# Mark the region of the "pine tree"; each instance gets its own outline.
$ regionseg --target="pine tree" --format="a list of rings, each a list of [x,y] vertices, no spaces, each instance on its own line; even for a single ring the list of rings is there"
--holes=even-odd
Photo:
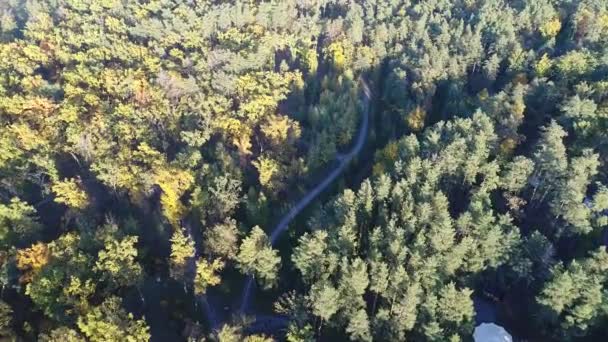
[[[246,274],[255,276],[258,281],[260,281],[263,287],[268,289],[276,285],[281,260],[278,252],[271,247],[268,238],[261,228],[255,226],[247,237],[243,239],[236,259],[238,268]]]

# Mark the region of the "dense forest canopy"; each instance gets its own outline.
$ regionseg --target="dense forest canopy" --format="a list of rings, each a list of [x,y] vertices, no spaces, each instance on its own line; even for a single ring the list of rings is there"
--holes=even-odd
[[[478,300],[492,304],[498,322],[518,338],[534,341],[598,341],[608,336],[608,4],[603,0],[285,0],[277,1],[143,0],[0,0],[0,339],[10,341],[319,341],[471,341]],[[251,311],[238,311],[247,279],[253,279]],[[288,217],[286,233],[274,228],[283,217]],[[256,317],[267,317],[266,325],[255,325]],[[308,195],[297,212],[288,210]]]

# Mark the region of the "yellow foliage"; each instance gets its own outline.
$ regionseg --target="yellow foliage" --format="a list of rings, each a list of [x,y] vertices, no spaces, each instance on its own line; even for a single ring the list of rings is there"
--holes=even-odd
[[[365,61],[367,66],[375,65],[376,59],[376,55],[374,49],[368,46],[362,46],[357,48],[358,57],[361,61]]]
[[[184,59],[185,55],[182,51],[176,48],[174,48],[169,51],[169,55],[174,58],[181,60]]]
[[[89,303],[88,299],[95,293],[96,287],[95,283],[91,279],[87,279],[83,282],[80,278],[74,276],[70,276],[70,283],[63,290],[63,294],[68,298],[74,298],[76,302],[74,304],[79,312],[86,312],[89,307]]]
[[[163,166],[163,157],[160,152],[155,149],[151,147],[146,143],[139,144],[137,150],[133,154],[134,158],[144,163],[148,164],[152,166]]]
[[[274,340],[273,338],[262,335],[252,335],[245,337],[243,341],[246,342],[273,342]]]
[[[278,105],[279,101],[285,99],[287,94],[290,90],[290,86],[295,84],[297,86],[301,80],[302,76],[300,72],[290,72],[280,73],[267,71],[265,72],[256,72],[243,75],[238,78],[236,82],[236,90],[240,105],[238,113],[240,116],[253,123],[257,123],[261,119],[274,112]]]
[[[24,99],[22,110],[23,114],[29,114],[33,116],[48,116],[52,113],[56,106],[51,100],[45,98],[39,97],[28,97]]]
[[[251,133],[251,128],[245,125],[243,121],[228,117],[221,117],[216,119],[213,123],[217,129],[218,129],[226,136],[231,139],[232,144],[237,147],[239,151],[242,155],[246,155],[251,154],[250,148],[252,146],[250,141]]]
[[[271,141],[274,145],[278,145],[286,142],[289,137],[297,138],[301,135],[301,130],[298,122],[292,120],[286,116],[273,116],[269,117],[267,121],[261,125],[261,130],[267,139]]]
[[[398,158],[398,142],[394,141],[393,141],[389,143],[388,143],[386,147],[382,150],[382,156],[385,161],[389,163],[393,163],[392,162],[397,160]]]
[[[100,105],[101,103],[101,101],[99,97],[93,94],[89,93],[88,93],[84,95],[83,100],[89,107],[95,107]]]
[[[555,18],[547,22],[540,27],[540,31],[543,37],[547,39],[555,37],[559,32],[561,28],[561,22],[559,18]]]
[[[570,52],[565,55],[561,56],[556,64],[556,66],[560,73],[566,76],[576,76],[581,75],[589,71],[592,66],[593,59],[588,52],[575,50]]]
[[[219,32],[217,36],[219,41],[222,42],[237,45],[241,45],[244,43],[248,42],[249,38],[247,34],[240,32],[236,27],[232,27],[224,32]]]
[[[378,176],[386,172],[386,167],[393,165],[394,161],[399,159],[399,145],[397,141],[393,141],[388,143],[385,147],[378,151],[376,153],[375,157],[376,163],[373,165],[372,172],[374,176]]]
[[[608,13],[604,13],[606,14],[601,15],[599,19],[599,23],[600,27],[602,30],[607,30],[608,32]]]
[[[514,118],[515,118],[517,122],[521,122],[523,120],[524,116],[524,112],[526,107],[525,104],[523,100],[518,100],[520,101],[515,102],[511,108],[512,108],[512,114]]]
[[[272,96],[268,95],[259,95],[253,100],[242,104],[240,108],[241,111],[247,119],[256,122],[261,118],[275,110],[278,104],[277,100],[275,100]]]
[[[37,272],[49,262],[51,254],[46,244],[40,242],[35,244],[34,244],[29,248],[18,250],[16,256],[16,267],[24,273],[19,280],[23,283],[30,282]]]
[[[254,165],[258,171],[259,175],[259,180],[261,185],[267,187],[271,187],[271,181],[273,176],[279,171],[279,167],[278,163],[274,160],[268,157],[260,156],[257,160],[253,162],[253,166]]]
[[[9,129],[14,136],[19,147],[26,151],[30,151],[35,149],[40,146],[43,142],[38,133],[30,128],[28,125],[20,123],[16,124],[12,124]]]
[[[378,162],[373,165],[372,174],[375,176],[379,176],[385,172],[386,171],[384,166],[383,163],[379,162]]]
[[[23,98],[18,96],[7,97],[2,96],[0,99],[0,109],[4,115],[18,115],[22,114],[21,108],[23,107]]]
[[[261,37],[264,34],[265,30],[264,26],[259,24],[254,24],[249,26],[249,30],[253,35],[257,37]]]
[[[407,120],[408,127],[413,131],[420,131],[423,127],[424,129],[424,124],[426,116],[426,112],[419,106],[417,106],[413,111],[409,113],[406,120]]]
[[[179,226],[179,221],[183,215],[186,209],[181,201],[181,197],[190,187],[195,180],[190,172],[174,168],[161,168],[155,173],[154,180],[162,190],[161,203],[164,215],[173,226]]]
[[[334,66],[338,69],[344,69],[346,65],[349,65],[352,57],[353,49],[351,45],[345,41],[337,41],[332,43],[326,48],[326,52],[333,62]]]
[[[500,150],[501,154],[506,155],[511,155],[515,149],[517,147],[518,143],[517,139],[516,139],[509,137],[503,140],[500,144]]]
[[[315,48],[309,48],[304,51],[303,56],[303,60],[307,70],[309,74],[314,74],[317,72],[318,64],[318,56],[317,52]]]
[[[72,208],[80,209],[84,209],[89,203],[89,198],[85,191],[81,189],[82,185],[79,179],[75,179],[71,178],[63,181],[58,181],[52,186],[52,190],[56,195],[54,200],[58,203],[62,203]]]
[[[199,258],[196,264],[196,274],[194,282],[194,289],[196,294],[205,294],[207,287],[218,285],[221,281],[221,277],[216,273],[222,270],[224,266],[224,262],[220,259],[216,259],[210,263],[203,258]]]
[[[34,92],[41,87],[44,83],[42,78],[41,75],[36,75],[32,76],[28,76],[23,78],[20,83],[22,88],[24,92],[29,93]]]
[[[233,139],[233,143],[238,149],[240,154],[242,155],[246,155],[251,154],[251,150],[252,145],[250,141],[250,137],[246,135],[235,137]]]
[[[485,88],[481,90],[477,95],[479,101],[482,102],[486,101],[489,97],[489,94],[487,89]]]
[[[537,75],[541,77],[545,75],[549,71],[552,66],[553,63],[546,53],[541,57],[541,59],[536,63],[535,67],[535,71]]]
[[[118,33],[125,33],[127,28],[126,27],[122,20],[112,17],[108,16],[107,18],[106,16],[105,23],[104,21],[106,27],[109,32]]]
[[[195,246],[194,242],[190,237],[185,235],[182,229],[176,229],[173,234],[171,241],[171,263],[177,266],[184,266],[187,260],[195,255]]]

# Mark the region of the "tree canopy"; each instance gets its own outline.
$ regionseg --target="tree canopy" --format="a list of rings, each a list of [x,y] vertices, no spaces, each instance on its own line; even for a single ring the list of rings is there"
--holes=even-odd
[[[0,0],[0,339],[55,341],[242,340],[469,341],[476,321],[475,301],[490,301],[499,322],[521,340],[597,341],[608,335],[607,248],[608,227],[608,3],[603,0],[421,0],[266,0],[262,1],[156,0]],[[242,287],[251,278],[260,286],[249,311],[242,314],[223,309],[242,306]]]

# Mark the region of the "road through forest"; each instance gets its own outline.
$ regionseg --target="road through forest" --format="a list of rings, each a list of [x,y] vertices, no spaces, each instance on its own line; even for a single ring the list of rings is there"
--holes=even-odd
[[[289,223],[338,177],[344,170],[350,162],[361,150],[368,136],[370,103],[372,94],[367,84],[363,78],[360,78],[360,82],[363,92],[363,102],[362,121],[356,141],[351,150],[346,154],[337,156],[338,166],[329,173],[317,186],[312,189],[294,206],[282,218],[273,230],[270,236],[270,244],[274,245],[279,238],[288,228]],[[211,330],[218,329],[221,320],[216,309],[213,304],[206,295],[201,295],[197,298],[207,317]],[[265,330],[269,329],[274,330],[272,327],[280,326],[284,325],[287,321],[285,317],[267,315],[265,316],[256,317],[254,324],[261,328],[256,330]],[[253,313],[248,312],[251,294],[253,290],[254,278],[250,276],[247,279],[243,288],[241,303],[239,313],[255,316],[260,316]],[[192,237],[191,225],[185,225],[187,233]],[[195,271],[195,263],[191,262],[190,269],[193,274]],[[201,256],[197,247],[197,256]]]
[[[360,82],[363,92],[363,102],[362,121],[356,141],[351,150],[347,153],[337,157],[339,163],[337,167],[322,180],[317,186],[312,189],[294,206],[290,210],[278,223],[270,235],[270,244],[274,245],[279,238],[288,228],[290,222],[318,196],[322,192],[343,172],[350,162],[361,150],[365,142],[368,135],[371,92],[367,84],[363,78],[360,78]],[[251,294],[253,290],[254,278],[250,275],[246,281],[243,290],[240,311],[241,314],[247,314]]]

